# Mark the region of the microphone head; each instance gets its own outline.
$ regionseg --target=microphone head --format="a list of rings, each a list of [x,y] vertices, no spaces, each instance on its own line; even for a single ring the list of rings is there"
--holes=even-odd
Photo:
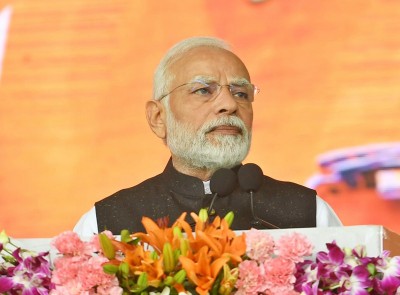
[[[248,192],[252,191],[253,192],[257,191],[261,186],[263,182],[263,172],[261,168],[257,165],[253,163],[249,163],[240,167],[240,168],[238,172],[238,179],[240,187],[244,190]]]
[[[231,193],[235,188],[237,183],[237,179],[236,175],[232,170],[224,168],[220,168],[222,169],[217,170],[212,176],[210,180],[210,188],[211,192],[218,195],[219,196],[225,196]]]

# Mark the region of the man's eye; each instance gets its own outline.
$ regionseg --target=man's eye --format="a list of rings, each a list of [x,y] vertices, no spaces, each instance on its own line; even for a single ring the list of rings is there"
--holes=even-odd
[[[207,96],[212,95],[215,91],[215,87],[213,87],[210,85],[200,84],[200,83],[196,85],[194,85],[191,89],[191,93],[196,94],[202,96]]]
[[[199,88],[192,92],[197,94],[200,95],[204,95],[202,96],[212,94],[212,92],[210,88],[208,87],[201,87],[203,88]]]
[[[248,89],[247,89],[244,87],[233,87],[231,88],[232,94],[233,96],[239,99],[248,100],[249,98]]]
[[[249,96],[247,93],[243,92],[237,92],[233,94],[235,95],[234,96],[240,99],[246,100],[250,97]]]

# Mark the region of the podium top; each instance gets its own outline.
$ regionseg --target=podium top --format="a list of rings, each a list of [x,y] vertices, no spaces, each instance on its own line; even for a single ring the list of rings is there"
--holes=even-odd
[[[265,230],[275,238],[288,233],[296,232],[306,235],[314,247],[314,253],[327,250],[326,243],[330,243],[335,240],[340,248],[346,247],[353,248],[359,245],[366,246],[367,256],[377,256],[381,254],[383,250],[390,250],[390,256],[400,256],[400,235],[395,233],[384,227],[379,225],[359,225],[357,226],[325,227],[313,228],[301,228],[279,229],[273,229]],[[54,249],[51,249],[51,244],[52,238],[37,238],[31,239],[14,239],[17,245],[33,251],[49,251],[54,253]],[[235,231],[236,235],[247,231]],[[87,241],[88,237],[81,237]]]

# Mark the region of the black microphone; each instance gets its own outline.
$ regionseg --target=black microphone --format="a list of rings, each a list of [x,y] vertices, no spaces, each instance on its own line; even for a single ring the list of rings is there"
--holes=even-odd
[[[218,196],[223,197],[229,194],[234,190],[237,185],[237,177],[235,173],[231,170],[226,168],[221,168],[215,172],[212,176],[210,180],[210,191],[214,194],[211,201],[209,208],[208,206],[207,214],[210,215],[213,209],[214,202]],[[189,223],[190,227],[194,227],[196,223],[194,222]]]
[[[256,216],[254,208],[254,198],[253,196],[255,192],[259,190],[263,182],[263,172],[261,168],[257,165],[253,163],[249,163],[240,167],[238,174],[238,178],[239,184],[242,189],[250,194],[250,207],[253,220],[252,225],[256,226],[261,224],[269,228],[278,229],[280,228],[275,225],[270,223]]]
[[[210,205],[208,209],[208,215],[212,212],[213,205],[217,197],[218,196],[223,197],[228,195],[233,192],[237,184],[237,177],[235,173],[231,170],[226,168],[221,168],[215,172],[212,176],[210,180],[210,190],[214,195],[211,201]]]

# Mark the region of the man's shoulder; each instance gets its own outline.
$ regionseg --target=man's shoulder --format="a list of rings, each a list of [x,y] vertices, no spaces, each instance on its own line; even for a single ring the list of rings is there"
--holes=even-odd
[[[265,183],[264,187],[276,190],[276,189],[281,190],[281,189],[288,190],[301,191],[316,195],[316,191],[312,189],[297,183],[293,182],[280,180],[264,175],[264,183]]]
[[[295,187],[301,189],[302,189],[313,190],[309,188],[297,183],[289,181],[276,179],[266,175],[264,175],[264,181],[265,181],[270,184],[281,186]]]
[[[137,198],[145,198],[148,200],[154,196],[156,196],[166,190],[165,183],[163,180],[162,173],[155,176],[145,180],[142,182],[134,186],[122,189],[103,199],[95,203],[97,204],[100,203],[111,202],[117,200],[121,201],[121,200],[134,197]]]

